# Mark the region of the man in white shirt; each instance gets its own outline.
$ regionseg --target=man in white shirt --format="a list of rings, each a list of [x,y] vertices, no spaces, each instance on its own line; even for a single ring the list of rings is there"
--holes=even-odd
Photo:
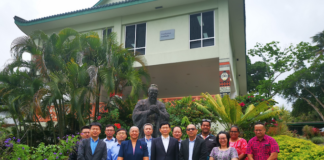
[[[114,137],[113,136],[115,133],[115,126],[111,124],[107,124],[105,130],[106,138],[102,140],[106,143],[107,150],[107,154],[109,152],[112,146],[116,141]]]
[[[178,160],[179,156],[179,147],[178,140],[174,138],[169,136],[170,130],[171,132],[170,124],[167,122],[163,122],[160,124],[160,128],[159,130],[162,136],[155,139],[152,141],[151,152],[151,160]]]
[[[147,143],[148,152],[149,156],[149,160],[151,160],[151,147],[152,141],[154,138],[152,137],[153,129],[153,125],[150,123],[146,123],[143,127],[144,132],[145,136],[145,137],[140,139],[140,141],[143,141]]]

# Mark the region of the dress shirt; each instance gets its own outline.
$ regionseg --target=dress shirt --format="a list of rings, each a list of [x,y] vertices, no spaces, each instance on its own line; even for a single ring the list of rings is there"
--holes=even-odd
[[[170,139],[170,136],[169,136],[166,138],[165,139],[162,135],[161,139],[162,137],[162,141],[165,149],[165,152],[167,152]]]
[[[252,154],[254,160],[262,160],[267,159],[270,157],[271,153],[275,152],[279,153],[279,147],[277,142],[271,137],[267,135],[265,135],[263,139],[260,142],[257,137],[253,137],[253,138],[249,140],[246,151],[246,154]]]
[[[148,140],[145,136],[145,141],[147,144],[148,152],[149,156],[149,160],[151,159],[151,149],[152,141],[152,137],[149,139]]]
[[[91,136],[90,139],[90,144],[92,152],[92,156],[94,153],[96,148],[99,141],[99,137],[97,140],[98,141],[94,141]]]
[[[115,143],[111,146],[110,150],[108,150],[107,159],[108,160],[117,160],[120,148],[120,144],[117,142]]]
[[[182,139],[181,141],[181,138],[179,142],[178,140],[179,146],[179,151],[181,147],[181,145]]]
[[[196,140],[196,138],[192,141],[191,142],[189,138],[189,160],[192,160],[194,145],[194,144]]]
[[[117,143],[119,142],[116,142],[115,138],[113,138],[110,140],[109,141],[106,137],[103,141],[106,143],[107,151],[109,151],[114,144]]]

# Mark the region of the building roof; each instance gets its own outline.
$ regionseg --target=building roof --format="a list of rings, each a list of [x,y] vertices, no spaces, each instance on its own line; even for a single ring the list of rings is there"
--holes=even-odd
[[[102,5],[98,5],[103,1],[105,0],[101,0],[98,2],[92,7],[64,13],[54,15],[40,18],[31,20],[26,20],[18,16],[15,16],[14,19],[16,24],[19,25],[25,26],[30,25],[46,22],[60,19],[72,17],[90,13],[98,12],[106,10],[118,8],[147,2],[153,1],[155,0],[128,0],[116,2],[111,3]]]

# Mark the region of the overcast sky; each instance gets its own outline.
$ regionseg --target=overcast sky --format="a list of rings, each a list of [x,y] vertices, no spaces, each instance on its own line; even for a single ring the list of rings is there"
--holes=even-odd
[[[247,49],[253,48],[257,41],[264,44],[273,41],[280,41],[282,48],[289,46],[291,43],[295,44],[302,41],[311,42],[310,37],[323,30],[324,30],[324,0],[246,0],[246,33]],[[53,1],[47,0],[0,0],[0,30],[2,36],[0,40],[0,52],[1,56],[0,61],[0,69],[11,58],[10,53],[10,43],[16,38],[24,35],[14,23],[13,17],[16,15],[27,20],[29,20],[51,15],[91,7],[99,0],[57,0]],[[283,104],[287,109],[291,110],[291,104],[287,104],[285,100],[279,97],[275,97],[281,107]],[[284,79],[289,73],[280,76],[278,80]],[[253,63],[254,62],[260,59],[252,58]],[[31,57],[25,56],[26,59]]]

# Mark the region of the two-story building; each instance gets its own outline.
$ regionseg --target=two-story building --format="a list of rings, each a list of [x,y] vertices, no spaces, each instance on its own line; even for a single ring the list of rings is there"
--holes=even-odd
[[[233,97],[246,94],[247,90],[246,65],[245,8],[245,0],[124,0],[101,0],[92,7],[84,9],[37,19],[31,20],[26,20],[17,16],[14,17],[15,23],[26,35],[36,30],[41,30],[49,34],[60,31],[61,29],[69,27],[81,32],[96,31],[101,36],[110,32],[117,32],[117,41],[134,52],[138,52],[145,57],[150,75],[153,83],[159,85],[159,98],[165,98],[172,97],[195,96],[199,95],[203,92],[209,92],[210,94],[229,93]]]

